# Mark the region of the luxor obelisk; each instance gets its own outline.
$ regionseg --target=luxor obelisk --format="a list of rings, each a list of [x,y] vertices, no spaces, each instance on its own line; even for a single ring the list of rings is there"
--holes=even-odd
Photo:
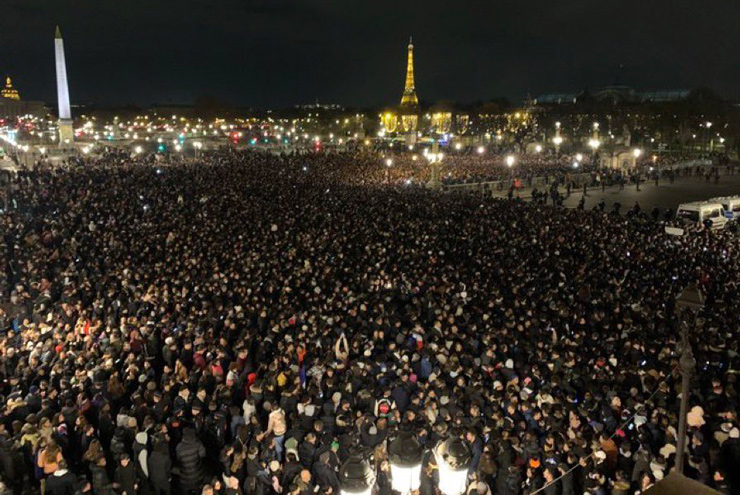
[[[55,51],[56,69],[58,100],[58,107],[59,119],[58,123],[59,135],[59,144],[62,146],[74,142],[73,122],[71,114],[70,101],[63,41],[59,27],[57,25],[55,37]]]

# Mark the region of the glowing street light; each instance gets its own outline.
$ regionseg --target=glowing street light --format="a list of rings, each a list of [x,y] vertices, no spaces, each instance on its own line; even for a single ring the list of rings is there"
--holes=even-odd
[[[455,144],[455,149],[457,150],[461,150],[462,146],[462,144],[458,142],[458,143]]]
[[[477,153],[480,154],[484,154],[485,152],[485,147],[481,146],[480,145],[477,149]]]
[[[387,167],[391,167],[393,163],[393,160],[390,158],[386,159],[386,163],[385,161]]]
[[[535,146],[535,152],[538,153],[542,152],[542,146],[538,144],[538,145]]]
[[[508,155],[505,159],[506,165],[511,168],[515,163],[515,157],[512,155]]]
[[[138,154],[142,153],[143,149],[141,146],[136,146],[134,150],[136,154]]]
[[[594,151],[598,149],[600,145],[600,141],[597,139],[593,138],[589,140],[588,144]]]
[[[577,153],[575,157],[576,161],[581,162],[583,159],[583,155],[581,153]]]
[[[392,489],[403,494],[409,494],[413,491],[418,490],[420,486],[421,465],[423,452],[420,444],[411,431],[401,431],[397,437],[388,445],[388,456],[390,464]]]
[[[633,150],[633,154],[635,158],[639,158],[642,154],[642,150],[638,148],[636,148]]]
[[[340,495],[370,495],[375,484],[376,476],[368,461],[358,454],[355,454],[350,456],[342,466],[339,473],[340,491]]]
[[[435,448],[433,453],[439,469],[439,486],[440,492],[444,495],[461,495],[465,493],[467,487],[468,475],[468,470],[472,457],[470,449],[466,443],[460,439],[452,437],[439,443]]]
[[[562,144],[563,140],[564,139],[560,136],[556,136],[553,138],[553,142],[556,146],[560,146]]]

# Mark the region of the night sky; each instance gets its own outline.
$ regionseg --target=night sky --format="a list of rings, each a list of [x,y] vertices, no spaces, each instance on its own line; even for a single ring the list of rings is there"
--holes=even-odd
[[[268,108],[318,101],[357,106],[396,104],[400,98],[404,79],[406,48],[409,35],[414,35],[417,91],[423,102],[446,100],[468,102],[504,96],[517,103],[528,94],[576,91],[620,82],[641,89],[677,89],[706,85],[733,99],[740,96],[740,2],[729,0],[416,0],[3,0],[0,13],[0,74],[11,74],[23,98],[55,102],[53,39],[55,25],[59,23],[65,40],[72,103],[128,104],[183,103],[205,95],[230,104]]]

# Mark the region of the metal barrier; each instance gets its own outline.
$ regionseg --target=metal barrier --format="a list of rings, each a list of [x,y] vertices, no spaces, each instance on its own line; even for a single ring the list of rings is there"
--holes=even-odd
[[[487,188],[491,191],[507,191],[511,183],[511,180],[500,180],[498,181],[490,181],[469,183],[447,184],[443,186],[443,190],[454,191],[481,191]],[[523,185],[522,189],[536,188],[540,189],[548,187],[554,179],[554,177],[537,176],[536,177],[521,179]],[[713,162],[709,159],[695,159],[677,163],[667,166],[661,166],[661,171],[667,168],[676,169],[691,168],[699,166],[711,166]],[[592,173],[588,172],[572,173],[570,177],[573,187],[582,187],[585,181],[590,184],[593,178]]]

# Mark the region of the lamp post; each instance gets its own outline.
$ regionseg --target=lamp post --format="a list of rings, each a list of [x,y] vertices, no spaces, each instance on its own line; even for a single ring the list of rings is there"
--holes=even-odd
[[[562,145],[563,139],[560,134],[561,127],[561,123],[556,121],[555,125],[556,129],[555,132],[555,136],[553,139],[553,143],[555,144],[556,152],[556,156],[559,156],[559,151],[561,143]]]
[[[340,483],[340,491],[341,495],[370,495],[375,484],[376,476],[368,461],[363,458],[361,454],[352,454],[342,466],[339,473]]]
[[[428,183],[429,187],[434,189],[439,188],[441,184],[440,177],[440,164],[444,154],[432,151],[426,155],[430,163],[431,169],[430,179]]]
[[[708,121],[705,124],[706,131],[705,134],[706,137],[704,141],[703,147],[703,151],[707,151],[707,144],[710,138],[710,131],[713,124],[712,122]]]
[[[422,452],[422,447],[414,435],[409,431],[401,431],[395,439],[391,441],[388,447],[388,454],[391,472],[391,481],[392,489],[403,494],[408,494],[415,490],[419,489],[420,483]]]
[[[691,376],[695,368],[696,361],[693,355],[689,338],[689,324],[684,316],[688,310],[692,312],[694,322],[699,311],[704,307],[704,297],[697,287],[693,285],[683,290],[676,300],[676,310],[681,328],[682,343],[679,364],[682,380],[679,426],[676,457],[676,467],[679,474],[683,473],[683,462],[686,446],[687,415],[689,402]]]
[[[465,493],[467,487],[468,471],[472,456],[469,446],[465,442],[458,438],[451,437],[437,444],[434,450],[434,454],[439,470],[439,490],[444,495],[461,495]]]

